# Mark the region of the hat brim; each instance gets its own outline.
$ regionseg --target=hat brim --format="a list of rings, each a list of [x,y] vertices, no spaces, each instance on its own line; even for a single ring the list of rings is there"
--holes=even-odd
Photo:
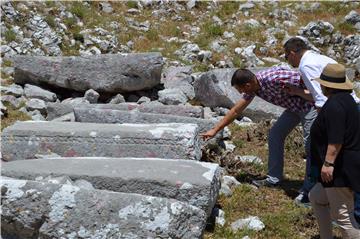
[[[346,79],[344,83],[336,83],[325,81],[320,78],[315,78],[314,80],[318,82],[322,85],[329,88],[337,89],[348,90],[352,90],[353,88],[353,83],[349,80],[347,76],[346,75]]]

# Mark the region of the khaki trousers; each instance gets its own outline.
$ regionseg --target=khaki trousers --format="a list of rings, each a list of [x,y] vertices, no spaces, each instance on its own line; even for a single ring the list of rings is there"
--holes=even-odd
[[[354,218],[353,209],[354,211],[354,197],[353,193],[349,188],[345,187],[336,187],[324,188],[321,183],[317,183],[312,189],[309,194],[309,198],[320,229],[320,239],[333,239],[332,230],[332,221],[334,221],[339,225],[342,235],[343,239],[360,239],[360,230]]]

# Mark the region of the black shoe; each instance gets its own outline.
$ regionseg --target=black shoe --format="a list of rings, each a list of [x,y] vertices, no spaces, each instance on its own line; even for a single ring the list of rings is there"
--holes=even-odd
[[[356,221],[359,225],[360,227],[360,215],[354,213],[354,216]]]
[[[259,188],[262,187],[275,187],[279,185],[279,183],[274,183],[270,182],[268,178],[264,178],[266,179],[257,180],[253,180],[252,183],[254,185]]]

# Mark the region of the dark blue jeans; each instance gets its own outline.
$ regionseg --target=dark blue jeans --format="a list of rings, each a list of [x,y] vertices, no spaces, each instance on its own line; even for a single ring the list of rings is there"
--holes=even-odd
[[[354,195],[354,215],[357,222],[358,223],[360,224],[360,192],[355,192]]]

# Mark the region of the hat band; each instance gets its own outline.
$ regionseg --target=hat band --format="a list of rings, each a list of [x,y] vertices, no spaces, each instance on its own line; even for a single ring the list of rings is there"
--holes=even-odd
[[[340,78],[330,77],[323,74],[321,74],[320,79],[333,83],[343,83],[347,80],[346,79],[345,77]]]

